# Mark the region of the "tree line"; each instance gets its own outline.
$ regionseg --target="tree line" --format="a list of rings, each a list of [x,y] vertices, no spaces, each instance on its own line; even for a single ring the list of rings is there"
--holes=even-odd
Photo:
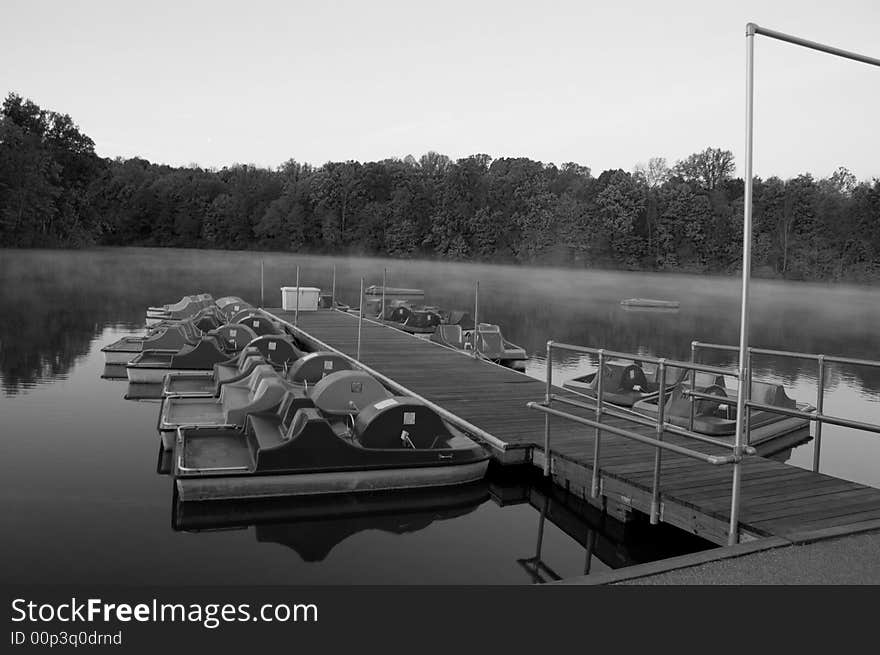
[[[373,162],[330,162],[318,167],[291,160],[274,169],[238,164],[220,169],[158,165],[142,159],[101,159],[69,115],[43,109],[11,92],[0,110],[0,245],[7,247],[81,247],[93,245],[132,245],[348,253],[642,270],[730,272],[740,267],[744,180],[734,177],[734,157],[729,150],[709,148],[672,164],[657,156],[629,171],[608,169],[595,177],[589,167],[574,163],[546,164],[526,158],[498,158],[479,154],[456,160],[435,152]],[[880,180],[859,181],[843,167],[827,178],[817,179],[807,173],[785,180],[775,177],[754,180],[754,266],[756,274],[796,279],[873,280],[880,276]]]

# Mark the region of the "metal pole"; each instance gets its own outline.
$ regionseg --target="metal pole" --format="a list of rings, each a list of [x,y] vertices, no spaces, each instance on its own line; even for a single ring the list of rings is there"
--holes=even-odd
[[[751,261],[753,176],[754,43],[756,25],[748,23],[746,35],[746,113],[745,178],[743,236],[743,260],[739,360],[739,381],[737,397],[737,410],[734,455],[738,457],[742,456],[744,442],[743,435],[745,408],[745,380],[749,379],[746,369],[748,362],[749,298],[749,285]],[[733,545],[738,542],[738,522],[742,471],[741,464],[738,460],[733,466],[730,520],[728,544]]]
[[[688,431],[693,432],[695,415],[695,398],[690,396],[689,417]],[[691,379],[691,391],[696,391],[696,369],[692,368],[690,369]],[[691,364],[696,364],[696,342],[692,340],[691,347]],[[662,398],[660,398],[659,402],[664,402]]]
[[[478,330],[479,322],[478,312],[479,306],[479,281],[477,280],[475,284],[475,294],[474,317],[473,347],[473,357],[478,358],[478,340],[479,334]]]
[[[300,268],[301,267],[297,266],[296,273],[296,286],[297,290],[295,310],[294,323],[295,326],[298,326],[298,316],[300,300]]]
[[[334,264],[333,267],[332,283],[331,292],[331,308],[335,308],[335,302],[336,280],[336,264]]]
[[[386,295],[387,273],[387,268],[383,268],[383,276],[382,299],[382,303],[380,313],[380,319],[383,320],[385,319],[386,305]]]
[[[660,472],[662,460],[662,450],[658,446],[655,451],[650,518],[650,524],[655,525],[659,522],[660,504],[660,495],[659,491],[660,479]],[[665,416],[665,402],[664,402],[666,387],[665,380],[666,371],[665,366],[665,360],[661,359],[658,368],[658,378],[659,382],[658,395],[658,404],[656,432],[658,442],[663,440]]]
[[[260,305],[261,309],[265,305],[264,300],[264,260],[261,259],[261,298]]]
[[[594,440],[593,467],[591,485],[591,496],[596,499],[599,495],[600,489],[600,471],[599,466],[601,435],[601,431],[598,425],[595,429]],[[602,405],[604,370],[604,352],[601,348],[598,352],[597,389],[596,418],[597,423],[601,423],[602,411]]]
[[[549,407],[552,401],[552,340],[547,342],[546,351],[546,380],[545,403]],[[544,454],[545,455],[543,473],[545,477],[549,477],[551,473],[550,429],[550,415],[545,413]]]
[[[824,355],[818,355],[818,362],[817,404],[817,414],[821,416],[823,414],[824,396],[825,362]],[[819,473],[821,445],[822,431],[823,424],[821,420],[817,420],[814,441],[813,466],[813,471]]]
[[[596,539],[596,531],[588,527],[587,531],[586,548],[585,546],[586,555],[585,560],[584,575],[590,574],[592,557]]]
[[[362,327],[365,309],[364,306],[364,278],[362,277],[360,281],[360,295],[359,306],[360,308],[358,321],[357,342],[357,349],[356,358],[359,363],[361,358]]]

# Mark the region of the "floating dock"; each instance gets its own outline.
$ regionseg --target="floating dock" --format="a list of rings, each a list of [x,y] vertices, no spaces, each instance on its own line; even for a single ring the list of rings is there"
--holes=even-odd
[[[360,362],[402,392],[418,396],[440,409],[446,417],[472,431],[489,449],[500,464],[529,464],[545,468],[544,436],[545,415],[526,407],[526,403],[544,400],[545,383],[526,375],[372,321],[362,321]],[[880,519],[880,490],[756,456],[743,458],[738,541],[742,542],[771,537],[788,537],[818,530],[856,531]],[[591,493],[594,429],[550,416],[552,440],[550,446],[550,472],[556,485],[624,522],[651,510],[655,448],[602,431],[599,494],[595,499]],[[719,544],[727,544],[730,519],[731,477],[729,466],[714,466],[670,452],[663,452],[659,520]],[[279,309],[266,310],[298,331],[299,337],[316,348],[329,348],[355,358],[358,346],[358,316],[334,310],[296,313]],[[602,423],[653,437],[655,430],[603,414]],[[730,451],[704,443],[700,449],[708,454],[727,455]],[[665,442],[687,446],[693,442],[668,432]],[[591,400],[556,387],[554,393],[590,404]]]

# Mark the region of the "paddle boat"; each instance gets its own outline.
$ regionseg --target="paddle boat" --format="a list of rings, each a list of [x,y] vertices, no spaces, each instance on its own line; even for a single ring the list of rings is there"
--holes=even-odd
[[[749,419],[748,444],[756,448],[760,456],[769,455],[788,448],[809,438],[809,419],[788,416],[765,410],[752,410]],[[736,405],[724,402],[695,398],[693,431],[704,435],[732,440],[736,429]],[[759,403],[807,412],[815,412],[815,407],[807,403],[797,402],[789,397],[781,384],[751,381],[751,399]],[[690,424],[691,398],[685,393],[690,387],[690,376],[686,376],[672,392],[665,403],[664,414],[665,421],[680,427],[688,428]],[[727,388],[724,377],[698,372],[695,387],[697,391],[717,397],[721,400],[736,398],[736,390]],[[633,411],[656,419],[658,408],[657,396],[633,404]]]
[[[659,394],[659,366],[646,366],[633,360],[613,359],[605,362],[603,379],[603,401],[624,407],[632,407],[636,402],[655,397]],[[595,398],[597,393],[599,380],[597,371],[562,382],[564,388]],[[665,370],[666,392],[667,396],[680,381],[683,371],[675,367],[667,366]]]
[[[274,412],[249,413],[243,427],[190,427],[183,424],[176,430],[174,473],[177,492],[182,501],[213,500],[371,491],[463,484],[484,478],[488,465],[488,455],[477,443],[442,419],[432,409],[417,399],[393,395],[376,380],[362,371],[338,371],[326,376],[307,390],[290,390]]]
[[[350,306],[344,304],[333,298],[332,294],[320,294],[318,304],[318,309],[335,309],[341,311],[349,311]]]
[[[628,298],[620,301],[620,305],[627,308],[646,308],[669,309],[677,309],[681,306],[679,301],[675,301],[643,298]]]
[[[193,315],[202,309],[206,307],[214,305],[214,300],[210,294],[197,294],[184,297],[176,303],[159,306],[147,307],[146,316],[148,323],[167,319],[176,320],[187,318]]]
[[[377,299],[381,300],[383,297],[387,300],[394,299],[417,300],[423,299],[425,295],[424,290],[413,288],[406,288],[377,285],[370,285],[364,289],[365,298],[373,300]]]
[[[146,350],[176,352],[185,346],[195,344],[205,336],[220,334],[237,342],[249,341],[258,335],[244,324],[235,324],[219,325],[218,319],[212,315],[192,320],[159,324],[142,337],[130,336],[124,337],[102,348],[106,364],[128,364],[140,353]]]
[[[383,322],[396,328],[411,334],[432,334],[442,321],[441,315],[432,308],[417,308],[401,305],[386,311],[386,318]]]
[[[430,336],[430,340],[448,347],[460,350],[473,351],[475,338],[479,356],[483,358],[517,370],[524,370],[528,355],[524,349],[508,341],[504,338],[498,325],[481,323],[474,329],[463,329],[461,324],[440,324]],[[469,318],[468,314],[463,314],[463,318]]]
[[[193,373],[173,373],[166,376],[163,389],[163,396],[190,397],[219,397],[223,384],[241,382],[258,366],[266,363],[264,356],[257,347],[250,346],[242,351],[237,357],[226,362],[215,364],[212,371]],[[289,366],[285,374],[285,379],[293,384],[304,385],[314,384],[327,375],[338,370],[350,370],[352,366],[350,360],[337,353],[326,351],[318,351],[302,355]]]
[[[297,394],[296,406],[311,406],[310,396],[311,388],[326,376],[340,370],[351,370],[350,361],[335,352],[315,352],[301,357],[281,373],[257,355],[251,354],[238,363],[236,375],[229,377],[230,364],[214,366],[217,378],[196,380],[194,376],[181,376],[176,380],[171,376],[166,377],[165,389],[186,386],[191,390],[187,393],[166,395],[159,415],[158,426],[165,448],[172,448],[174,441],[173,432],[182,425],[195,426],[242,426],[248,415],[265,411],[274,412],[288,391]],[[212,386],[207,394],[193,391],[199,383]]]
[[[188,344],[177,352],[146,350],[135,357],[126,367],[127,375],[130,382],[140,383],[161,384],[169,373],[176,372],[211,371],[215,364],[226,362],[246,346],[252,346],[258,349],[268,363],[277,368],[281,368],[300,357],[303,353],[294,343],[293,338],[285,335],[265,335],[250,339],[245,344],[241,341],[231,342],[229,338],[224,338],[222,333],[207,335],[194,344]],[[232,326],[223,326],[222,330],[232,328]]]

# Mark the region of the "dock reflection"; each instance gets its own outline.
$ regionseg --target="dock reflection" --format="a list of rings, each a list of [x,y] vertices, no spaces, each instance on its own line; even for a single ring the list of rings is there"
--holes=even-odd
[[[663,523],[652,527],[645,518],[626,523],[619,521],[586,501],[571,494],[536,475],[531,475],[529,480],[520,483],[507,476],[490,484],[493,500],[500,505],[529,504],[536,512],[535,549],[531,556],[520,557],[516,561],[534,583],[546,583],[577,575],[589,575],[598,561],[606,568],[617,569],[715,547],[712,543]],[[583,563],[579,570],[573,571],[568,568],[563,575],[547,562],[545,556],[545,535],[550,524],[561,531],[583,548]]]

